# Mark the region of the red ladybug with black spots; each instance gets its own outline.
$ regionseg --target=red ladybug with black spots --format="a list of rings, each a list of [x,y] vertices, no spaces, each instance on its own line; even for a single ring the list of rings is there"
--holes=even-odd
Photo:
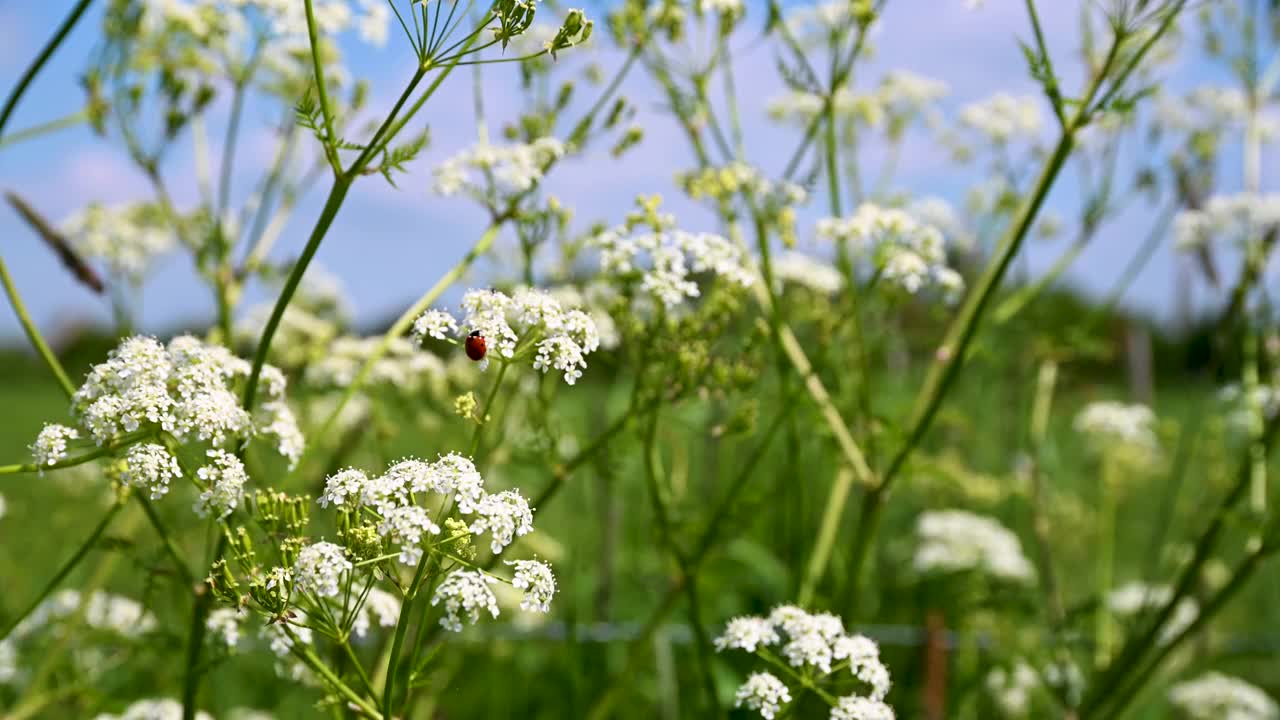
[[[487,352],[487,343],[485,338],[478,330],[470,332],[465,341],[465,350],[468,357],[473,361],[479,362],[484,359]]]

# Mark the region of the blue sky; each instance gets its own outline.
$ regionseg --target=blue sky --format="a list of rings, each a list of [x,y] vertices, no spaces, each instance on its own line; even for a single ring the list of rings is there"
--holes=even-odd
[[[452,76],[423,113],[432,130],[432,147],[395,190],[376,177],[357,184],[317,256],[320,264],[343,280],[361,320],[376,320],[398,312],[461,256],[483,229],[485,218],[465,200],[436,198],[429,193],[431,165],[475,139],[470,73]],[[1032,93],[1015,39],[1027,33],[1022,2],[990,0],[982,11],[966,11],[962,0],[891,0],[876,38],[877,54],[860,72],[857,85],[867,88],[887,70],[901,68],[945,80],[952,90],[944,106],[950,110],[999,90]],[[574,209],[578,222],[619,221],[637,193],[663,192],[686,227],[712,230],[712,217],[675,195],[672,173],[693,163],[679,130],[662,115],[656,90],[636,71],[624,87],[648,133],[641,149],[615,162],[603,146],[556,170],[546,187]],[[149,197],[147,185],[118,146],[79,128],[0,150],[0,189],[16,189],[47,216],[59,221],[90,201],[117,203]],[[85,322],[109,322],[106,305],[71,280],[37,239],[7,206],[0,207],[0,249],[38,323],[52,335]],[[763,48],[744,54],[737,64],[749,156],[768,172],[778,173],[794,143],[794,130],[776,127],[765,118],[766,101],[783,91],[769,51]],[[96,39],[100,15],[92,10],[27,95],[10,125],[11,132],[76,111],[83,101],[76,82]],[[162,262],[143,293],[140,327],[161,331],[179,324],[201,325],[213,316],[213,305],[206,291],[194,290],[189,258],[178,254]],[[1144,235],[1155,211],[1140,203],[1102,232],[1071,270],[1067,282],[1096,292],[1107,289]],[[61,2],[0,5],[0,91],[6,92],[71,3]],[[939,195],[961,205],[966,189],[981,178],[976,169],[954,166],[939,146],[923,139],[909,144],[900,161],[895,188],[919,195]],[[373,83],[373,108],[387,108],[412,70],[411,50],[394,31],[385,49],[358,49],[348,56],[352,71]],[[1162,249],[1126,298],[1127,304],[1165,319],[1170,316],[1175,257]],[[234,193],[241,200],[271,157],[266,107],[250,106]],[[1046,30],[1061,67],[1078,69],[1078,2],[1041,2]],[[519,102],[512,92],[513,67],[495,66],[485,72],[485,104],[491,127],[511,118]],[[298,253],[323,198],[323,181],[301,205],[276,249],[281,257]],[[164,169],[180,205],[195,198],[190,152],[176,154]],[[1223,77],[1220,71],[1186,59],[1167,75],[1165,88],[1189,87]],[[1079,200],[1074,172],[1067,170],[1049,204],[1066,219],[1076,216]],[[1069,231],[1057,242],[1033,242],[1026,261],[1033,272],[1047,266],[1061,251]],[[20,331],[12,312],[0,310],[0,338],[14,338]],[[599,45],[589,52],[610,72],[621,57]],[[1238,147],[1228,145],[1223,175],[1239,178]],[[220,138],[225,105],[215,106],[209,137]],[[1193,301],[1200,308],[1216,299],[1199,284]],[[747,24],[759,28],[759,6]],[[1239,183],[1226,181],[1223,190],[1238,190]],[[1263,164],[1264,170],[1276,156],[1269,150]],[[866,155],[874,162],[880,154],[874,147]]]

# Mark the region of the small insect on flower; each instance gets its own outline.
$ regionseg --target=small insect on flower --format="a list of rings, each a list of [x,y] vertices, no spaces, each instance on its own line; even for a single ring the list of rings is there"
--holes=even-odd
[[[470,332],[465,341],[465,350],[467,355],[471,360],[479,362],[484,359],[487,351],[487,343],[485,338],[478,330]]]

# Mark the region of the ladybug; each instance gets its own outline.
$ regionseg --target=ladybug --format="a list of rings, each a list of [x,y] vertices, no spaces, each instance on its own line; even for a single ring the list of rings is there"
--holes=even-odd
[[[487,350],[487,342],[483,335],[478,330],[470,332],[465,341],[465,350],[468,357],[474,361],[480,361],[485,357]]]

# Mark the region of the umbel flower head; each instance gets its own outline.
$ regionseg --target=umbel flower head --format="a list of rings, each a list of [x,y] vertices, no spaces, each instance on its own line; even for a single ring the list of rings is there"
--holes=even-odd
[[[448,574],[435,591],[433,605],[444,605],[443,626],[460,631],[464,617],[474,624],[483,609],[496,616],[499,608],[489,585],[502,580],[523,591],[522,610],[547,613],[556,590],[556,580],[548,564],[535,560],[506,561],[515,570],[510,580],[470,569],[469,563],[476,555],[470,539],[488,535],[490,552],[499,556],[518,538],[533,531],[533,509],[516,489],[487,493],[483,479],[470,459],[451,452],[431,462],[408,458],[391,465],[382,475],[374,477],[351,467],[329,476],[318,504],[340,512],[340,527],[354,528],[342,537],[349,549],[324,541],[303,549],[284,583],[296,581],[295,587],[329,598],[338,594],[342,575],[356,569],[347,557],[358,535],[360,549],[350,557],[384,555],[381,543],[398,550],[398,560],[409,567],[427,562],[427,553],[433,553]]]
[[[591,244],[600,251],[601,271],[617,276],[623,281],[635,281],[640,291],[670,310],[687,300],[702,295],[701,288],[693,278],[697,275],[710,275],[739,287],[749,286],[756,276],[746,253],[729,239],[710,233],[693,233],[674,229],[675,221],[673,215],[658,212],[659,198],[638,198],[639,210],[630,214],[624,224],[604,231],[591,239]]]
[[[848,249],[852,259],[866,264],[873,276],[914,295],[926,288],[936,288],[948,302],[958,299],[964,288],[963,278],[953,269],[948,266],[943,234],[935,227],[920,221],[904,210],[867,203],[860,206],[853,215],[841,218],[824,218],[817,223],[817,235],[821,238]]]
[[[565,154],[566,148],[562,142],[552,137],[542,137],[530,143],[499,146],[482,143],[461,152],[442,163],[435,170],[434,192],[443,196],[466,194],[487,207],[495,208],[506,204],[513,197],[530,191],[537,185],[551,165]]]
[[[919,543],[915,553],[913,563],[916,570],[923,573],[947,573],[961,571],[975,571],[987,574],[995,579],[1021,584],[1033,582],[1035,578],[1034,568],[1024,554],[1016,535],[993,519],[961,510],[923,512],[918,519],[916,532]]]
[[[846,670],[866,688],[866,694],[854,694],[841,699],[831,712],[831,718],[893,718],[892,710],[883,701],[890,687],[889,671],[880,660],[878,646],[866,636],[847,633],[840,618],[828,613],[811,614],[793,605],[781,605],[764,617],[745,616],[732,619],[714,643],[717,650],[738,649],[751,653],[758,653],[769,647],[778,646],[781,656],[793,668],[818,682],[834,680]],[[757,710],[764,718],[772,718],[792,698],[786,684],[770,673],[753,673],[735,694],[735,706]]]
[[[1126,447],[1152,453],[1159,452],[1159,442],[1155,433],[1156,416],[1150,408],[1141,404],[1128,404],[1104,401],[1091,403],[1078,413],[1074,421],[1074,428],[1089,439],[1091,443],[1100,448]]]
[[[136,205],[109,207],[94,203],[64,221],[61,229],[73,247],[83,256],[102,260],[113,274],[134,284],[141,283],[150,268],[159,257],[173,249],[176,244],[172,231],[168,229],[163,212],[160,208],[149,205]]]
[[[1164,585],[1148,585],[1138,582],[1131,582],[1111,590],[1106,597],[1107,608],[1115,615],[1122,618],[1133,618],[1160,608],[1169,603],[1173,596],[1173,589]],[[1172,615],[1163,627],[1156,641],[1162,644],[1170,642],[1195,621],[1199,615],[1199,605],[1193,598],[1183,597],[1174,607]]]
[[[1280,229],[1280,194],[1265,194],[1244,193],[1235,195],[1211,197],[1202,210],[1182,210],[1175,219],[1174,231],[1176,248],[1183,251],[1194,251],[1207,247],[1212,240],[1233,244],[1246,249],[1259,246],[1267,235]]]
[[[479,571],[456,570],[445,577],[437,588],[431,600],[433,606],[443,603],[445,613],[440,622],[443,627],[459,633],[463,628],[462,619],[467,618],[472,625],[478,622],[481,610],[487,610],[493,618],[498,618],[499,612],[496,597],[490,587],[496,580]]]
[[[428,338],[445,339],[450,332],[462,337],[474,331],[483,336],[489,352],[506,361],[533,356],[533,368],[545,373],[553,369],[561,373],[566,383],[573,386],[587,366],[586,357],[600,347],[600,336],[593,316],[578,308],[567,309],[551,294],[539,289],[520,288],[511,295],[495,290],[472,289],[463,294],[462,306],[465,314],[461,323],[442,310],[428,310],[415,321],[412,331],[414,340],[424,343]]]
[[[199,441],[220,445],[257,436],[273,439],[279,452],[294,461],[302,449],[297,424],[283,401],[286,382],[283,374],[271,365],[263,366],[261,380],[265,401],[256,415],[251,415],[240,403],[238,390],[250,371],[250,364],[219,346],[209,345],[191,336],[176,337],[166,346],[151,337],[137,336],[124,339],[105,362],[94,366],[72,399],[72,413],[81,429],[100,445],[126,434],[140,431],[163,432],[182,442]],[[38,439],[34,451],[45,463],[65,450],[57,441],[79,436],[71,429],[42,431],[43,439]]]
[[[1260,688],[1238,678],[1210,671],[1195,679],[1175,684],[1169,691],[1169,701],[1189,720],[1277,720],[1280,716],[1280,706]]]

